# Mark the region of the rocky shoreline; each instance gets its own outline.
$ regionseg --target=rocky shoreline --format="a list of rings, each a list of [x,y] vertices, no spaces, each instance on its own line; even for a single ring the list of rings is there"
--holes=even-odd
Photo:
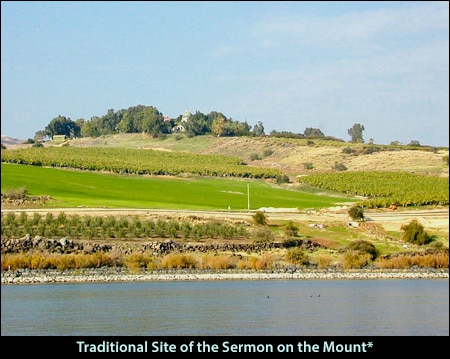
[[[308,280],[312,279],[335,280],[352,279],[356,280],[367,279],[449,279],[449,268],[438,269],[432,268],[388,269],[360,269],[356,270],[318,269],[299,269],[279,271],[250,271],[230,270],[216,271],[173,269],[175,270],[142,270],[138,273],[133,273],[121,268],[112,268],[104,268],[67,270],[35,270],[1,271],[1,284],[33,284],[56,283],[78,283],[101,282],[140,282],[163,281],[210,281],[233,280]]]

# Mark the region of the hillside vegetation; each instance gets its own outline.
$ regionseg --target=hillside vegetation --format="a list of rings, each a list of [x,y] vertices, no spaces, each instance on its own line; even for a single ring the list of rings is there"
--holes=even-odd
[[[427,240],[426,244],[409,243],[399,227],[392,230],[370,220],[348,225],[349,218],[340,209],[341,219],[329,212],[316,212],[321,206],[344,201],[347,195],[347,204],[355,203],[356,196],[382,197],[388,200],[381,207],[391,204],[394,198],[419,193],[418,199],[403,205],[435,206],[448,209],[448,149],[421,147],[356,144],[334,141],[256,137],[229,137],[169,135],[163,138],[152,138],[140,133],[68,140],[61,143],[47,141],[42,148],[34,148],[30,145],[14,145],[2,150],[2,161],[34,166],[16,166],[2,162],[2,200],[4,180],[26,187],[54,191],[70,203],[78,205],[80,198],[97,206],[125,204],[129,195],[137,203],[146,206],[144,194],[161,208],[217,209],[226,207],[233,198],[232,206],[244,210],[246,206],[248,180],[252,181],[252,206],[261,206],[269,202],[275,208],[280,203],[297,206],[309,190],[313,211],[305,210],[290,217],[269,215],[266,219],[264,212],[247,213],[246,217],[234,220],[228,214],[212,219],[190,212],[151,217],[149,211],[138,215],[126,214],[106,217],[104,213],[90,214],[80,217],[82,213],[65,214],[63,208],[57,217],[45,212],[45,204],[36,211],[2,214],[2,241],[18,251],[2,254],[2,268],[77,268],[85,266],[119,265],[131,268],[194,268],[209,263],[206,268],[223,269],[244,268],[269,269],[275,266],[298,266],[352,268],[371,266],[382,268],[403,268],[413,266],[448,268],[448,227],[418,228]],[[166,252],[158,254],[148,248],[160,247],[168,241],[186,243],[191,254]],[[109,244],[89,251],[82,244],[67,248],[67,239]],[[39,248],[22,252],[11,239],[23,236],[24,243],[35,243]],[[51,245],[30,237],[64,237]],[[193,252],[206,250],[206,243],[213,248],[200,255]],[[283,174],[289,181],[276,182]],[[149,246],[148,240],[163,242]],[[111,242],[121,247],[112,249]],[[196,245],[190,245],[185,241],[195,241]],[[218,203],[211,207],[212,198]],[[320,191],[334,193],[326,196]],[[342,178],[348,186],[342,187]]]
[[[239,158],[247,162],[251,166],[263,167],[277,169],[290,176],[332,171],[333,166],[337,163],[343,163],[348,171],[397,171],[429,175],[448,177],[448,164],[442,159],[450,154],[448,148],[438,148],[382,145],[359,144],[336,141],[262,137],[216,137],[207,135],[203,136],[189,137],[182,135],[170,135],[164,138],[153,138],[144,134],[122,134],[104,136],[93,138],[82,138],[70,140],[62,144],[47,142],[44,146],[56,146],[69,145],[75,147],[118,147],[161,150],[162,151],[188,152],[202,154],[216,154]],[[309,163],[314,167],[309,170],[304,166]]]

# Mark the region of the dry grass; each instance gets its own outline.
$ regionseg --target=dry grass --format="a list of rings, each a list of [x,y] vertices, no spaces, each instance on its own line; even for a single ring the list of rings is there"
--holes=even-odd
[[[340,267],[344,269],[356,269],[372,265],[381,269],[406,269],[414,266],[434,268],[448,268],[449,262],[448,250],[425,254],[415,255],[409,255],[405,254],[390,258],[379,258],[372,262],[367,254],[359,254],[354,251],[347,251],[339,257],[334,257],[329,254],[320,254],[311,259],[307,253],[293,255],[292,249],[277,253],[268,251],[260,253],[254,253],[242,255],[232,255],[225,253],[171,253],[161,257],[156,257],[149,253],[142,253],[127,255],[119,257],[113,253],[73,254],[51,254],[39,252],[32,252],[16,254],[2,254],[1,259],[1,270],[31,269],[56,269],[60,270],[107,267],[121,267],[126,268],[133,273],[138,273],[143,269],[155,270],[160,269],[188,269],[211,270],[240,269],[253,270],[270,270],[276,267],[281,268],[292,265],[305,268],[319,268]],[[300,251],[297,247],[296,252]]]

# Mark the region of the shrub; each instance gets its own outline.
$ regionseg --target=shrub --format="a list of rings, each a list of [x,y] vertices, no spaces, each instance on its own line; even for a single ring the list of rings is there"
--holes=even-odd
[[[348,214],[353,220],[360,221],[364,221],[364,208],[359,206],[353,206],[348,210]]]
[[[365,240],[358,240],[351,243],[347,246],[347,249],[351,251],[355,251],[359,253],[360,254],[367,254],[370,256],[370,260],[374,260],[378,257],[379,253],[375,246],[371,243]]]
[[[304,168],[308,170],[312,170],[314,167],[313,163],[309,162],[304,162],[303,164]]]
[[[258,228],[255,232],[255,242],[270,242],[274,240],[274,235],[272,231],[270,229],[266,228]]]
[[[347,167],[342,163],[335,162],[335,163],[332,168],[334,170],[339,171],[343,171],[347,170]]]
[[[353,148],[349,147],[346,147],[342,149],[342,152],[345,154],[352,154],[356,152]]]
[[[298,247],[288,248],[286,255],[287,260],[292,263],[300,265],[304,265],[309,263],[309,259],[306,253],[300,248]]]
[[[285,225],[284,227],[285,235],[289,237],[293,237],[297,236],[298,227],[294,224],[292,220],[289,220]]]
[[[265,213],[261,211],[257,211],[253,216],[253,218],[254,222],[258,225],[266,225],[267,223],[267,218]]]
[[[169,254],[164,257],[161,261],[161,267],[171,269],[192,269],[197,267],[197,262],[194,256],[189,254],[179,253],[175,253],[173,254]]]
[[[43,143],[38,141],[34,143],[33,142],[32,147],[44,147],[44,145],[42,144]]]
[[[400,229],[404,231],[402,238],[405,242],[407,242],[418,245],[422,245],[427,244],[431,242],[431,238],[427,232],[425,231],[423,226],[415,219],[407,225],[402,225]]]
[[[315,258],[316,266],[320,269],[327,268],[331,267],[333,262],[333,258],[329,255],[320,255]]]
[[[289,183],[289,177],[286,175],[277,175],[276,180],[276,181],[278,184],[285,183]]]
[[[343,268],[347,269],[354,268],[361,268],[369,264],[370,262],[370,255],[368,254],[362,254],[358,251],[354,251],[350,250],[345,253],[343,259],[342,264]]]
[[[267,157],[273,154],[273,151],[270,149],[264,149],[263,154],[264,157]]]

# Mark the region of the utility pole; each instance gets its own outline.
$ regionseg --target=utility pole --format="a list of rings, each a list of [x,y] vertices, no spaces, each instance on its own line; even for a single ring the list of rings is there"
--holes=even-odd
[[[249,182],[247,185],[248,202],[248,211],[250,211],[250,195]]]

